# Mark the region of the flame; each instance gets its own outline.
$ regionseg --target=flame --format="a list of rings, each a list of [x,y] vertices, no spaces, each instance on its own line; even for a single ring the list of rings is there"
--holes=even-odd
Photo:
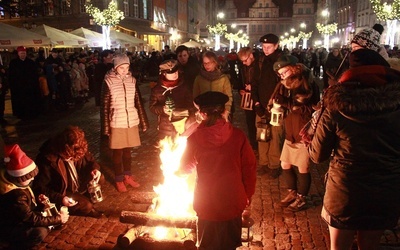
[[[168,137],[160,141],[159,145],[160,149],[161,168],[164,176],[164,182],[152,188],[157,195],[156,204],[154,204],[155,213],[162,216],[174,218],[185,218],[194,216],[195,214],[192,207],[193,201],[193,185],[192,176],[181,177],[175,174],[180,165],[180,160],[185,149],[187,138],[182,136],[178,136],[174,138]],[[181,237],[187,233],[183,231],[175,229],[175,232],[169,232],[168,228],[162,227],[157,227],[154,233],[154,236],[159,239],[165,238],[172,233],[176,237]]]

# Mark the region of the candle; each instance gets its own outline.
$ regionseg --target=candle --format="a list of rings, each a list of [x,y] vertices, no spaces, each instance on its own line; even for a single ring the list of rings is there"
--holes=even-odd
[[[262,131],[260,134],[260,138],[263,142],[265,139],[265,131]]]
[[[71,204],[75,203],[75,202],[72,198],[68,198],[68,202]]]

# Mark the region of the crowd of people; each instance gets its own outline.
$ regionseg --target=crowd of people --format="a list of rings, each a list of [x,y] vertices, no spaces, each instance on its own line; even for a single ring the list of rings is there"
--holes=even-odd
[[[112,164],[115,174],[115,187],[120,192],[127,192],[127,186],[140,187],[140,177],[134,179],[131,172],[132,164],[131,149],[141,145],[139,129],[144,132],[151,126],[156,126],[160,140],[169,137],[173,139],[179,135],[189,137],[177,174],[184,175],[193,171],[198,172],[194,200],[194,208],[198,216],[197,227],[199,249],[234,249],[241,245],[241,224],[243,211],[250,206],[257,175],[273,180],[281,176],[288,193],[282,195],[280,205],[289,211],[296,212],[310,208],[308,196],[311,183],[311,161],[318,163],[330,159],[326,180],[326,191],[321,215],[329,227],[331,249],[350,249],[355,235],[359,249],[377,249],[383,230],[397,225],[400,214],[400,148],[397,142],[400,137],[398,130],[400,110],[398,62],[389,58],[391,54],[380,44],[381,24],[358,32],[352,40],[350,49],[287,50],[279,47],[279,37],[274,34],[267,34],[259,38],[261,49],[242,47],[238,52],[202,51],[181,45],[173,52],[167,44],[162,52],[153,51],[149,57],[107,50],[76,54],[66,59],[55,49],[47,59],[40,54],[35,61],[27,57],[25,47],[17,47],[18,57],[11,61],[5,78],[11,91],[13,114],[22,119],[31,118],[50,108],[64,109],[79,102],[83,103],[92,96],[100,107],[101,133],[112,153]],[[11,151],[8,144],[6,154],[11,160],[4,165],[0,177],[0,203],[0,209],[23,204],[27,209],[20,207],[30,216],[22,215],[13,221],[7,220],[7,227],[15,227],[15,234],[29,230],[27,244],[35,244],[45,237],[47,230],[34,231],[30,229],[66,223],[69,218],[58,213],[46,218],[35,212],[34,200],[45,194],[59,208],[66,206],[72,215],[100,217],[102,212],[95,210],[90,200],[82,194],[89,180],[104,181],[98,164],[87,149],[87,142],[81,128],[69,127],[43,144],[35,162],[27,158],[17,144]],[[248,135],[233,126],[235,88],[241,96],[251,95],[251,104],[244,110]],[[138,84],[145,79],[153,81],[148,109],[158,117],[157,124],[149,124]],[[260,136],[261,129],[266,134]]]

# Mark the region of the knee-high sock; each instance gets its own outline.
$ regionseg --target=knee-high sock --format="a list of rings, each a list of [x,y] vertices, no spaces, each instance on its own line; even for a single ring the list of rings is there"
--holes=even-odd
[[[308,195],[310,189],[311,181],[311,174],[309,173],[299,173],[298,176],[299,185],[298,186],[298,193],[304,196]]]
[[[286,187],[289,189],[293,190],[297,190],[297,180],[296,175],[293,169],[291,168],[289,169],[283,169],[282,174],[282,176],[286,184]]]

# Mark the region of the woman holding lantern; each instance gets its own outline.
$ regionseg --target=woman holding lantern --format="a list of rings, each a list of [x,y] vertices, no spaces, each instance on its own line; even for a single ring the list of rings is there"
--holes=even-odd
[[[281,206],[285,207],[289,210],[296,212],[307,208],[307,204],[306,197],[309,191],[311,183],[311,176],[309,172],[309,157],[306,145],[301,142],[300,130],[311,118],[313,111],[313,107],[319,103],[319,89],[314,81],[310,70],[304,65],[299,63],[296,57],[289,55],[285,55],[278,58],[274,65],[274,70],[281,79],[274,92],[270,100],[269,105],[277,106],[277,104],[284,108],[287,114],[284,120],[285,126],[285,140],[280,159],[281,160],[282,176],[286,184],[288,191],[287,196],[281,200]],[[293,169],[295,165],[298,169],[298,173]]]

